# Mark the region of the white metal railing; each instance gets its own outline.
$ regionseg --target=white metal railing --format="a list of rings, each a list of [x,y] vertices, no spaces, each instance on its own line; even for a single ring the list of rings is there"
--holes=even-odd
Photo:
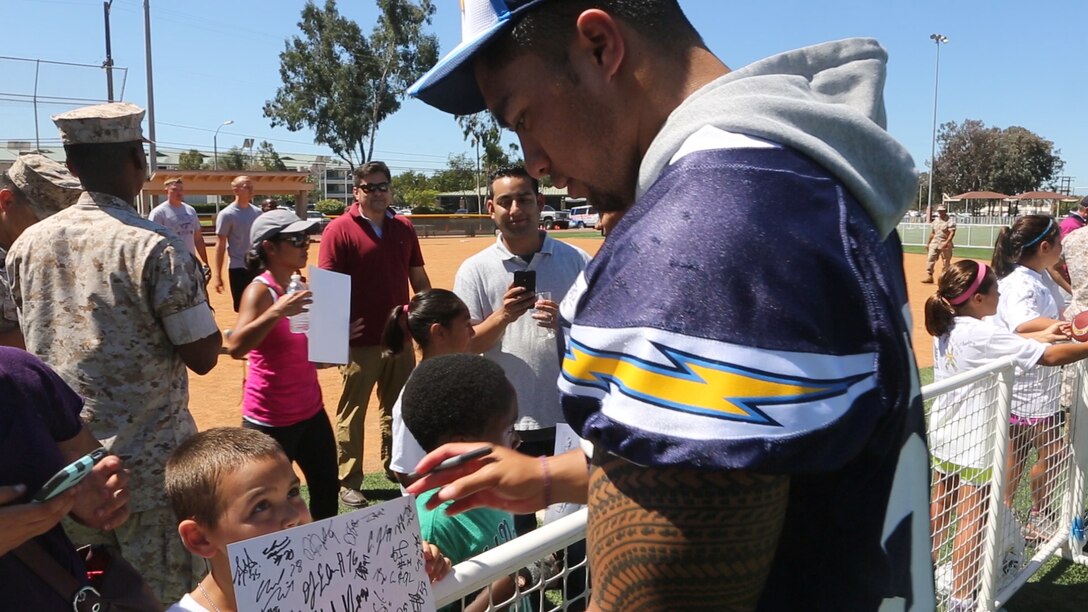
[[[982,438],[988,463],[988,477],[975,490],[981,490],[980,542],[972,542],[968,561],[957,567],[952,562],[953,541],[968,525],[960,525],[960,518],[973,516],[972,509],[952,509],[947,516],[935,515],[937,519],[946,519],[945,533],[934,533],[934,557],[937,568],[937,610],[952,610],[951,599],[955,591],[970,593],[980,611],[998,610],[1050,558],[1059,553],[1088,566],[1088,555],[1069,546],[1069,529],[1074,517],[1082,516],[1085,505],[1085,483],[1084,468],[1088,468],[1088,385],[1079,384],[1088,370],[1083,363],[1070,367],[1072,388],[1063,395],[1072,405],[1067,423],[1057,423],[1054,434],[1061,440],[1062,451],[1051,471],[1049,499],[1056,500],[1053,518],[1044,524],[1031,524],[1030,538],[1023,538],[1028,525],[1022,503],[1036,459],[1027,460],[1011,513],[1004,506],[1010,428],[1009,419],[1015,371],[1014,360],[1010,356],[921,388],[927,407],[927,424],[934,401],[941,397],[967,402],[983,402],[987,432]],[[527,567],[556,566],[543,562],[565,548],[584,540],[587,512],[583,509],[455,566],[451,573],[433,587],[439,607],[465,599],[491,584],[496,579]],[[583,609],[591,588],[576,588],[572,598],[569,580],[571,573],[584,569],[584,558],[568,567],[533,573],[534,579],[509,600],[492,604],[494,610],[526,597],[544,595],[541,610]],[[933,508],[938,508],[939,479],[934,471]]]
[[[550,608],[541,605],[541,609],[564,610],[574,601],[580,601],[579,609],[585,608],[590,590],[586,587],[574,589],[566,588],[570,583],[572,574],[577,575],[587,566],[584,558],[558,567],[553,562],[543,562],[551,556],[585,539],[587,509],[582,509],[456,565],[444,580],[433,585],[435,601],[439,607],[468,598],[501,577],[514,574],[523,568],[534,567],[539,569],[531,573],[533,580],[514,595],[513,600],[542,595],[547,589],[553,598],[562,602]],[[490,609],[502,608],[511,601],[493,601]]]
[[[1005,225],[1000,224],[966,223],[959,223],[954,240],[955,247],[992,248],[1000,231]],[[931,232],[929,223],[921,222],[900,222],[897,227],[902,244],[910,246],[927,246]]]

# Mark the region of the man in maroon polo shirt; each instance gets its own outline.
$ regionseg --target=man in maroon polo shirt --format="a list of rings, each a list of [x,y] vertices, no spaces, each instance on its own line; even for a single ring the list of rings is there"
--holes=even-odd
[[[391,174],[385,163],[372,161],[356,169],[353,177],[355,201],[345,213],[330,223],[321,237],[319,263],[320,268],[351,275],[351,321],[363,320],[364,328],[350,340],[350,363],[342,367],[343,389],[337,408],[336,430],[341,502],[354,507],[366,505],[367,501],[361,492],[363,480],[363,427],[368,401],[376,383],[379,402],[383,462],[388,474],[391,448],[391,410],[415,363],[414,351],[403,351],[400,356],[382,357],[381,332],[393,307],[408,304],[408,283],[416,293],[431,287],[414,227],[405,217],[394,214],[389,207],[392,201]]]

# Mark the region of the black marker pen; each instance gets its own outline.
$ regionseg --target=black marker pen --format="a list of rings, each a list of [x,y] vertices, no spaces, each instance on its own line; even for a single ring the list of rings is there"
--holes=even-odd
[[[489,455],[492,451],[492,447],[488,446],[478,448],[444,460],[426,472],[421,473],[411,472],[407,476],[410,480],[414,480],[428,474],[458,467],[472,460]]]

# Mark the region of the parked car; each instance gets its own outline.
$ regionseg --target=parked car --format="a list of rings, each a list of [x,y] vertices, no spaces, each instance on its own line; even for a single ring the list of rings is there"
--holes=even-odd
[[[592,206],[584,205],[580,206],[572,207],[569,212],[569,221],[571,226],[575,228],[595,228],[599,222],[599,212]]]
[[[567,229],[570,225],[569,212],[555,209],[549,205],[545,205],[542,210],[540,216],[540,225],[547,229]]]
[[[317,220],[319,229],[323,232],[332,220],[322,212],[315,210],[309,210],[307,213],[307,218],[311,220]]]

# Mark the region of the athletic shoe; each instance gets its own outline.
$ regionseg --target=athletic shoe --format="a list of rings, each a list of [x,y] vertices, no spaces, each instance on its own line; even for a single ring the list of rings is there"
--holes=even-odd
[[[934,280],[932,274],[921,281],[922,283],[927,284],[933,284]]]

